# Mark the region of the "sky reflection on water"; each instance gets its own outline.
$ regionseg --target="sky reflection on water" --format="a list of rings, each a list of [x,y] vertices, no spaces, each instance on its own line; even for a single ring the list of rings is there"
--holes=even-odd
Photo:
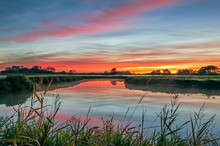
[[[100,117],[109,118],[114,115],[117,120],[122,120],[125,115],[129,107],[130,109],[127,118],[128,119],[131,114],[134,110],[141,97],[145,95],[142,101],[138,106],[132,118],[133,122],[138,125],[141,121],[141,116],[143,111],[146,110],[146,116],[145,125],[149,127],[156,118],[157,112],[158,114],[165,104],[170,105],[171,100],[174,95],[165,93],[139,90],[133,89],[133,90],[126,88],[123,81],[109,80],[93,80],[91,81],[83,82],[74,86],[56,89],[51,91],[47,94],[46,100],[48,104],[53,104],[56,95],[59,94],[62,102],[60,111],[57,117],[57,120],[64,121],[72,116],[72,115],[85,117],[90,107],[91,107],[90,115],[92,118],[92,124],[101,124]],[[202,94],[178,94],[177,102],[181,104],[179,111],[181,114],[178,121],[180,123],[185,122],[194,111],[198,111],[201,106],[205,103],[205,111],[206,115],[205,119],[207,119],[216,113],[216,119],[217,125],[220,125],[220,113],[218,112],[220,108],[220,97],[215,95],[215,99],[209,98]],[[12,107],[7,107],[1,103],[0,107],[1,109],[0,114],[8,113],[12,114]],[[27,100],[25,104],[29,104]]]

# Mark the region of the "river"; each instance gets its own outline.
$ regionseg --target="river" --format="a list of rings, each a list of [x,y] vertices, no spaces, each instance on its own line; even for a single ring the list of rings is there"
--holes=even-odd
[[[131,120],[134,125],[140,125],[143,111],[146,111],[145,122],[144,122],[146,127],[152,126],[152,124],[158,126],[159,122],[157,116],[166,103],[166,105],[170,106],[171,100],[175,98],[178,104],[180,104],[179,111],[180,115],[177,121],[177,124],[187,121],[194,112],[199,110],[205,102],[205,115],[204,120],[208,120],[212,115],[216,115],[216,127],[219,131],[220,119],[220,100],[219,91],[211,90],[191,89],[172,87],[165,87],[161,86],[153,87],[147,87],[131,85],[125,85],[122,80],[107,79],[109,80],[92,80],[86,81],[76,84],[67,84],[61,85],[56,90],[55,86],[52,91],[48,92],[45,99],[48,104],[53,104],[56,95],[59,95],[60,99],[62,102],[60,110],[57,116],[57,120],[62,121],[69,119],[72,115],[85,117],[90,108],[91,123],[97,125],[101,124],[101,117],[108,119],[113,116],[119,122],[125,119],[125,121],[129,119],[132,114]],[[0,98],[0,115],[8,114],[12,114],[13,110],[12,106],[23,103],[23,105],[28,105],[30,101],[30,94],[23,93],[20,95],[11,94],[4,98]],[[143,100],[138,105],[138,103],[143,96]],[[16,98],[12,96],[17,96]],[[127,116],[125,116],[127,111]]]

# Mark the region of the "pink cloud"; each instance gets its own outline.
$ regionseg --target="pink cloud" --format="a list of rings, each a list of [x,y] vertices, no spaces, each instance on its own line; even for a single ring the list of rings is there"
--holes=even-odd
[[[180,3],[180,1],[174,0],[133,0],[132,2],[127,5],[119,7],[101,11],[100,15],[96,16],[93,15],[95,14],[89,14],[85,19],[85,24],[83,25],[76,25],[65,27],[55,25],[49,21],[44,19],[43,24],[43,25],[41,29],[33,32],[17,36],[12,38],[6,39],[7,41],[22,42],[29,42],[37,40],[42,38],[53,37],[63,37],[72,35],[87,34],[93,34],[111,31],[113,30],[124,29],[128,26],[129,22],[130,22],[134,20],[134,18],[129,16],[131,16],[138,15],[144,13],[150,12],[157,9],[164,8],[166,7],[175,5]]]

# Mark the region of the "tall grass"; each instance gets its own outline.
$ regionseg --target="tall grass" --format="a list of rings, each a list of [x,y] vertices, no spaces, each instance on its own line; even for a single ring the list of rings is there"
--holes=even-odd
[[[87,114],[86,118],[72,116],[68,121],[62,123],[55,120],[55,118],[60,109],[61,103],[58,94],[56,97],[53,105],[47,105],[45,102],[45,96],[48,91],[52,81],[50,81],[49,85],[44,91],[38,86],[35,87],[32,95],[30,105],[26,106],[21,105],[14,109],[15,113],[10,116],[0,116],[0,145],[4,146],[11,145],[15,146],[20,145],[45,146],[156,146],[154,145],[163,146],[183,146],[192,145],[190,146],[199,145],[218,145],[219,136],[215,134],[213,130],[214,120],[214,116],[207,120],[203,121],[205,116],[203,112],[204,105],[199,111],[190,116],[190,118],[178,126],[176,123],[180,115],[178,111],[180,105],[173,99],[170,106],[165,105],[157,116],[159,121],[160,125],[153,125],[150,127],[146,128],[144,124],[146,119],[145,115],[145,111],[143,111],[141,123],[137,126],[132,126],[132,117],[136,108],[132,112],[129,116],[127,111],[124,117],[128,116],[128,120],[123,119],[122,123],[116,124],[114,117],[107,119],[102,119],[102,126],[91,126],[91,117]],[[153,129],[153,134],[148,133],[148,128]],[[136,107],[140,104],[144,97],[143,95]],[[183,134],[181,133],[185,130],[189,132]]]

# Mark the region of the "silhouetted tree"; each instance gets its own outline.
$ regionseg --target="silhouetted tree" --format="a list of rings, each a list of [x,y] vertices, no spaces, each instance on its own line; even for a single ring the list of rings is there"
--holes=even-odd
[[[177,73],[175,74],[182,75],[189,75],[194,74],[194,71],[191,69],[181,69],[177,70]]]
[[[4,72],[7,73],[19,73],[20,66],[14,66],[16,65],[10,67],[6,67]]]
[[[76,73],[76,70],[70,70],[69,73],[72,74]]]
[[[33,70],[39,70],[43,67],[36,65],[31,68]]]
[[[23,66],[18,66],[14,65],[14,66],[4,68],[6,69],[0,73],[14,73],[29,74],[36,74],[34,73],[40,74],[38,73],[43,74],[56,73],[55,70],[56,69],[52,67],[48,67],[44,69],[43,70],[41,66],[36,65],[30,68],[27,68]]]
[[[28,69],[29,68],[23,67],[19,69],[19,73],[29,73],[31,71]]]
[[[167,69],[163,69],[163,74],[166,75],[170,75],[171,73],[171,71]]]
[[[202,75],[209,74],[218,74],[218,72],[219,68],[216,66],[210,65],[208,66],[202,67],[198,70],[198,74]]]
[[[160,75],[161,73],[161,71],[159,70],[154,70],[149,74],[156,75]]]
[[[51,67],[47,67],[46,70],[50,72],[55,72],[55,68]]]
[[[13,66],[10,68],[14,71],[18,72],[18,71],[20,68],[20,66]]]
[[[105,72],[102,74],[106,75],[110,73],[108,71],[103,71]]]
[[[116,68],[112,68],[111,70],[111,74],[116,74],[117,73],[117,69]]]

